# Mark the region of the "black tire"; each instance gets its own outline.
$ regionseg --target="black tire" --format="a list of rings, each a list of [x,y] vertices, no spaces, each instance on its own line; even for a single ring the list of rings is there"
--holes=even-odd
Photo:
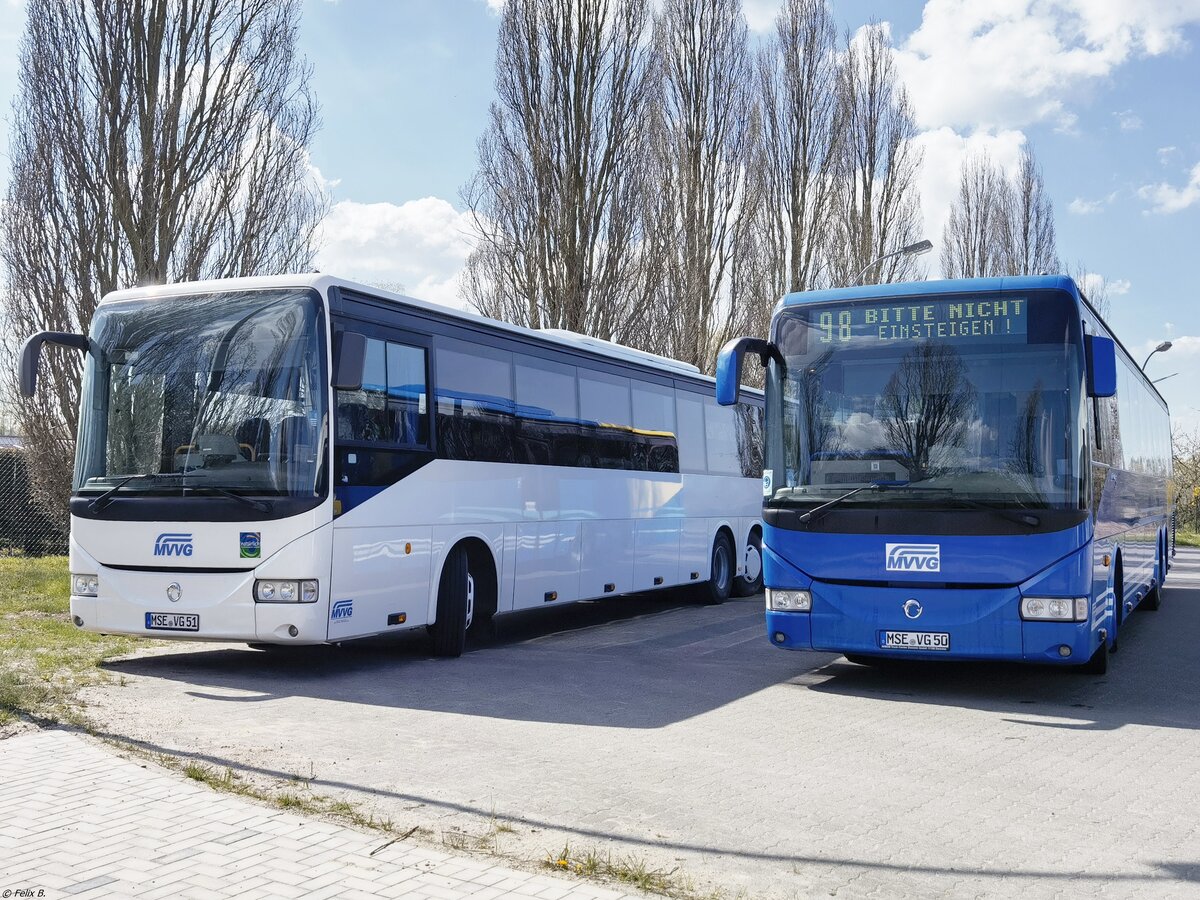
[[[1155,568],[1155,584],[1137,608],[1152,611],[1160,610],[1162,603],[1162,584],[1165,573],[1165,557],[1162,551],[1162,543],[1160,540],[1158,556]]]
[[[1114,611],[1110,639],[1107,652],[1109,655],[1118,653],[1119,648],[1119,640],[1120,630],[1124,622],[1124,604],[1123,571],[1119,562],[1118,564],[1114,586]]]
[[[461,656],[465,647],[466,633],[470,623],[470,612],[468,556],[465,548],[458,546],[452,550],[444,565],[439,583],[435,622],[430,628],[434,656],[454,658]]]
[[[756,531],[751,537],[747,550],[748,557],[752,550],[758,557],[758,573],[755,579],[749,580],[742,576],[735,577],[733,591],[735,596],[742,597],[753,595],[763,591],[763,577],[761,543],[761,538]]]
[[[724,603],[730,596],[733,586],[735,568],[734,563],[734,551],[731,540],[724,532],[720,532],[714,540],[710,570],[711,574],[710,580],[699,587],[699,595],[702,602],[708,605],[718,605]]]
[[[1106,641],[1102,641],[1099,647],[1087,662],[1077,667],[1077,671],[1082,674],[1091,675],[1103,675],[1107,673],[1108,665],[1108,647]]]

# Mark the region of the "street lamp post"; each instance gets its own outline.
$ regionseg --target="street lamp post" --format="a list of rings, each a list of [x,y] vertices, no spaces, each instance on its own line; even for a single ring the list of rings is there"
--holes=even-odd
[[[881,262],[896,256],[916,256],[930,251],[934,245],[928,240],[923,240],[903,247],[898,250],[880,256],[869,263],[855,275],[854,281],[858,283],[866,272]]]
[[[1141,367],[1144,372],[1150,359],[1155,353],[1168,351],[1172,347],[1172,343],[1169,341],[1164,341],[1157,346],[1146,358]]]

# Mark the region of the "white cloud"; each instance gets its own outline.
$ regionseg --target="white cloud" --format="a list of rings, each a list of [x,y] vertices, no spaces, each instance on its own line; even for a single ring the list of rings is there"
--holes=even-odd
[[[1161,214],[1173,214],[1184,210],[1195,204],[1200,204],[1200,162],[1192,168],[1187,184],[1180,189],[1164,182],[1152,185],[1145,185],[1138,190],[1138,196],[1152,205],[1150,212]]]
[[[1186,335],[1171,339],[1172,346],[1169,352],[1172,357],[1200,355],[1200,336]],[[1145,353],[1149,353],[1158,345],[1159,341],[1155,340],[1147,340],[1143,348]]]
[[[749,28],[755,32],[767,32],[773,28],[775,20],[782,5],[781,0],[743,0],[743,11]]]
[[[1094,298],[1103,292],[1113,296],[1122,296],[1128,294],[1132,287],[1132,283],[1127,279],[1117,279],[1109,280],[1099,273],[1087,272],[1080,278],[1076,278],[1079,287],[1086,296]]]
[[[434,196],[399,204],[343,201],[334,205],[320,229],[317,265],[321,271],[375,284],[402,283],[410,296],[461,308],[467,305],[458,295],[458,279],[472,246],[471,214],[458,212],[449,202]]]
[[[503,9],[506,0],[484,0],[489,9],[494,13],[499,14]]]
[[[1165,166],[1169,164],[1173,159],[1179,155],[1179,150],[1175,145],[1162,147],[1157,150],[1157,154],[1160,164]]]
[[[918,190],[921,200],[924,223],[923,236],[934,242],[934,259],[940,251],[942,232],[958,187],[962,165],[967,157],[985,153],[1010,176],[1017,170],[1025,136],[1019,131],[1010,130],[996,133],[978,131],[968,136],[960,135],[947,126],[919,134],[914,141],[924,155],[923,167],[918,180]],[[936,261],[930,267],[936,269]]]
[[[1072,200],[1068,206],[1069,212],[1078,215],[1087,215],[1099,213],[1104,209],[1104,202],[1100,200],[1092,201],[1077,197]]]
[[[1118,112],[1114,112],[1113,116],[1117,118],[1118,124],[1121,131],[1133,131],[1141,129],[1143,125],[1141,118],[1134,113],[1132,109]]]
[[[1200,20],[1200,0],[1177,0],[1171,3],[1131,3],[1126,0],[1011,0],[983,3],[973,0],[927,0],[920,25],[898,51],[897,63],[911,92],[921,127],[960,126],[1012,128],[1047,120],[1071,129],[1072,115],[1065,102],[1087,84],[1109,76],[1114,69],[1133,57],[1161,54],[1184,45],[1184,26]]]

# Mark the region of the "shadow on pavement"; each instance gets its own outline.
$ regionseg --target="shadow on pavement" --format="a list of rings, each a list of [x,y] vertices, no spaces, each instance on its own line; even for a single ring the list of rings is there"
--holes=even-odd
[[[1196,664],[1200,640],[1200,590],[1167,584],[1161,611],[1134,611],[1120,631],[1120,652],[1110,657],[1106,676],[1089,676],[1067,667],[983,663],[895,661],[878,666],[855,665],[841,658],[792,680],[793,685],[812,691],[893,701],[961,707],[1008,714],[1004,720],[1037,728],[1108,731],[1132,724],[1191,729],[1200,728],[1200,665]]]
[[[103,667],[122,674],[173,680],[199,687],[188,695],[227,703],[252,703],[292,696],[527,721],[653,729],[688,719],[788,679],[795,671],[796,657],[773,649],[765,639],[761,596],[711,607],[693,605],[677,596],[659,596],[622,598],[506,615],[497,620],[498,633],[455,660],[431,658],[423,632],[347,643],[340,647],[282,648],[266,651],[243,648],[195,650],[111,661]],[[235,696],[203,691],[205,687],[243,692]],[[804,658],[815,663],[832,657],[824,654]]]

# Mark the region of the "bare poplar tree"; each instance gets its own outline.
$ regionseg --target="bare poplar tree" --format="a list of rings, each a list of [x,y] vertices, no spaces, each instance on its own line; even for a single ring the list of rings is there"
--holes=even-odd
[[[837,127],[842,137],[838,169],[833,240],[830,252],[830,279],[837,285],[889,282],[914,278],[918,267],[911,257],[896,256],[863,271],[873,260],[918,240],[921,221],[916,182],[922,157],[914,142],[916,127],[911,105],[896,70],[889,32],[885,26],[874,23],[848,39],[838,89],[839,109]]]
[[[1112,304],[1111,291],[1107,280],[1095,273],[1089,271],[1088,266],[1081,261],[1077,261],[1066,274],[1073,278],[1080,290],[1096,310],[1100,313],[1101,317],[1107,320],[1111,314]]]
[[[646,306],[646,261],[643,257],[642,206],[645,201],[645,128],[649,86],[648,6],[645,0],[508,0],[500,22],[496,66],[496,98],[491,107],[489,126],[479,141],[479,169],[463,191],[463,201],[474,213],[479,242],[468,261],[461,288],[469,300],[486,315],[537,328],[557,327],[620,341],[629,341]]]
[[[1006,268],[1008,261],[1004,243],[1009,224],[1008,216],[1013,205],[1009,183],[1000,167],[994,164],[987,153],[966,158],[961,169],[958,193],[954,201],[942,236],[941,267],[943,275],[948,278],[991,277],[1010,273]]]
[[[837,107],[837,34],[828,0],[786,0],[776,19],[773,37],[758,58],[758,74],[762,106],[762,166],[765,188],[762,204],[772,295],[809,290],[822,284],[831,229],[835,181],[830,176],[840,153],[835,126]]]
[[[309,87],[309,68],[295,52],[301,0],[29,0],[12,118],[11,175],[0,224],[5,275],[5,347],[11,356],[27,333],[38,330],[86,331],[100,296],[114,288],[167,281],[267,273],[308,268],[313,257],[313,232],[327,209],[327,196],[312,176],[306,150],[319,123],[317,106]],[[58,352],[44,368],[39,396],[18,406],[21,423],[30,444],[37,447],[35,476],[59,503],[66,503],[82,363],[78,354]]]
[[[744,327],[756,273],[742,266],[753,258],[751,215],[758,205],[749,171],[755,146],[757,122],[748,31],[739,0],[664,0],[654,27],[654,43],[658,78],[653,133],[654,149],[653,181],[657,184],[655,209],[646,232],[662,261],[663,270],[649,334],[658,345],[650,348],[710,371],[721,343]]]
[[[1032,149],[1027,143],[1022,150],[1019,168],[1008,192],[1008,207],[1001,236],[1002,268],[1005,274],[1016,275],[1052,274],[1061,270],[1057,254],[1053,204],[1045,189],[1041,168],[1037,163]]]

